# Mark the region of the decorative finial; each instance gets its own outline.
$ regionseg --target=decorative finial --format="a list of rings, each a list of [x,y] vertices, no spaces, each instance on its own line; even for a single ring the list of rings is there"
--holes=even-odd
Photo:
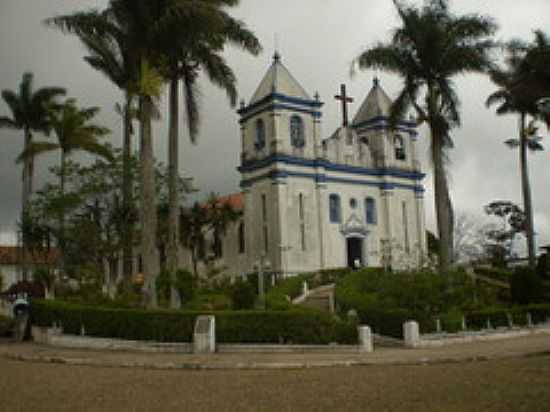
[[[278,51],[274,51],[276,52],[274,53],[273,58],[274,62],[279,62],[281,60],[281,56]]]
[[[314,97],[315,101],[319,102],[320,100],[320,95],[318,91],[316,91],[314,95]]]
[[[373,80],[373,83],[375,87],[378,87],[380,82],[378,77],[376,74]]]

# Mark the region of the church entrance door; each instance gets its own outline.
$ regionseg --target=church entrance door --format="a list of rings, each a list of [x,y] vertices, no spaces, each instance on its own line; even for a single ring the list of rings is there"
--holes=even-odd
[[[348,267],[353,268],[357,267],[356,261],[360,266],[364,266],[363,255],[363,239],[355,237],[347,238],[347,247]]]

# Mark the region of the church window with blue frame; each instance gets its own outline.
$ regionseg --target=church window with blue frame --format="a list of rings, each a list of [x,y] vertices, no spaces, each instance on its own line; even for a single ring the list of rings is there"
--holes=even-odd
[[[341,214],[341,207],[340,196],[336,194],[331,194],[329,198],[329,212],[330,222],[333,223],[341,223],[342,219]]]
[[[305,143],[304,124],[302,118],[296,115],[293,115],[290,120],[290,133],[291,143],[293,147],[300,148],[304,147]]]
[[[366,218],[367,224],[377,224],[377,213],[376,202],[374,198],[370,197],[369,197],[365,199],[365,208]]]
[[[266,138],[265,123],[263,119],[258,119],[256,122],[256,127],[255,146],[256,150],[260,150],[264,148],[266,143]]]
[[[406,156],[405,145],[403,137],[398,134],[394,136],[394,138],[395,156],[396,160],[400,160],[402,161],[406,160]]]

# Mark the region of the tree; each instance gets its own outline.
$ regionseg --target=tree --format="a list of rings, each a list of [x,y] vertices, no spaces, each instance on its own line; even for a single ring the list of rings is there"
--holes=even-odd
[[[125,94],[125,104],[115,106],[123,119],[123,203],[125,220],[123,224],[124,233],[123,272],[128,283],[133,272],[133,238],[132,238],[135,209],[132,208],[132,194],[130,190],[132,186],[131,159],[131,151],[133,130],[132,121],[137,115],[134,105],[137,86],[137,79],[139,75],[137,60],[137,48],[121,27],[114,15],[108,11],[100,12],[96,11],[80,12],[69,15],[62,15],[46,20],[46,24],[55,26],[66,32],[76,34],[86,47],[89,53],[84,59],[95,69],[106,76],[110,81]]]
[[[462,212],[458,212],[455,220],[454,235],[453,262],[461,264],[468,263],[481,259],[484,254],[485,227],[475,215]]]
[[[182,211],[180,218],[181,220],[179,239],[184,246],[190,249],[193,266],[194,277],[198,277],[198,265],[199,261],[206,261],[210,259],[207,248],[209,238],[212,239],[212,255],[216,257],[216,248],[219,247],[221,238],[226,232],[227,228],[241,216],[241,212],[236,210],[228,203],[222,203],[216,194],[212,193],[204,204],[195,203],[192,208]]]
[[[436,216],[440,241],[439,256],[439,263],[442,270],[446,270],[450,261],[453,242],[453,214],[447,179],[447,152],[454,146],[449,132],[460,124],[459,99],[456,93],[453,78],[466,73],[485,73],[491,66],[490,52],[494,45],[491,36],[496,32],[496,24],[489,18],[477,15],[453,15],[449,9],[447,0],[425,0],[424,6],[419,8],[405,4],[398,0],[393,0],[401,20],[401,25],[395,29],[390,43],[380,43],[360,54],[353,63],[361,69],[379,68],[398,75],[403,79],[403,88],[392,106],[390,120],[395,125],[399,119],[404,118],[408,109],[412,106],[416,111],[418,124],[426,122],[430,130],[431,140],[431,158],[433,166]],[[419,96],[424,91],[423,102],[419,102]]]
[[[60,195],[62,199],[65,195],[67,157],[76,151],[82,151],[101,156],[108,159],[112,158],[111,150],[106,146],[100,143],[98,139],[109,133],[108,129],[89,122],[99,113],[99,108],[95,107],[81,109],[77,107],[75,99],[69,99],[57,110],[51,114],[51,124],[57,139],[57,143],[43,142],[34,142],[19,156],[18,161],[24,161],[28,158],[33,158],[38,155],[56,150],[61,150],[60,167]],[[62,251],[65,245],[64,238],[65,211],[61,208],[59,216],[60,236],[59,238]]]
[[[496,111],[497,115],[516,114],[519,118],[519,137],[515,139],[508,139],[505,143],[512,148],[519,148],[523,203],[527,221],[527,245],[529,260],[529,264],[533,269],[536,264],[532,198],[529,176],[527,152],[543,150],[534,122],[527,123],[528,116],[536,117],[540,115],[538,104],[541,99],[550,92],[550,78],[547,67],[538,67],[545,56],[546,65],[550,65],[550,44],[545,36],[540,32],[536,32],[536,38],[533,44],[526,45],[519,41],[513,41],[507,44],[506,48],[507,52],[506,67],[493,69],[491,73],[491,79],[500,88],[489,96],[486,103],[488,107],[498,103]],[[546,116],[546,120],[550,120],[550,116]],[[540,50],[546,50],[545,54]]]
[[[24,74],[19,87],[19,93],[8,90],[2,90],[2,96],[12,113],[12,118],[4,117],[0,117],[0,128],[10,128],[24,131],[24,152],[32,144],[33,132],[40,132],[48,135],[51,129],[50,118],[50,110],[55,103],[56,98],[66,93],[65,89],[57,87],[46,87],[33,91],[33,74],[28,72]],[[33,190],[34,158],[30,157],[25,159],[23,169],[23,196],[22,205],[24,210],[27,205]]]
[[[485,213],[490,216],[495,216],[501,220],[500,226],[490,226],[486,227],[485,232],[486,239],[485,248],[492,262],[496,266],[505,266],[507,261],[513,256],[513,244],[517,235],[526,232],[527,224],[527,217],[523,210],[515,204],[509,201],[495,201],[485,206]]]
[[[199,13],[201,18],[197,19],[197,11],[192,12],[185,25],[176,20],[174,26],[167,25],[158,34],[162,52],[167,58],[166,75],[169,85],[169,140],[168,163],[169,174],[168,235],[168,271],[175,273],[178,261],[179,209],[177,198],[177,180],[179,165],[179,96],[178,87],[181,80],[188,130],[191,141],[195,143],[198,135],[200,118],[197,81],[202,70],[212,83],[226,91],[232,107],[236,104],[237,96],[235,75],[221,54],[227,42],[257,56],[261,49],[258,39],[244,25],[227,14],[221,7],[238,5],[238,1],[227,0],[206,1],[202,0],[198,2],[203,9]],[[174,308],[178,306],[178,299],[172,288],[171,303]],[[190,5],[180,2],[185,8],[190,9]],[[182,40],[174,42],[174,37]],[[206,19],[207,25],[202,21]]]
[[[9,90],[2,90],[2,96],[12,113],[12,118],[0,116],[0,128],[9,128],[23,131],[24,139],[24,144],[23,151],[26,151],[32,143],[33,137],[33,132],[40,132],[45,134],[49,134],[51,128],[50,119],[50,111],[56,103],[56,98],[66,93],[65,89],[57,87],[46,87],[33,91],[33,74],[29,72],[23,74],[22,80],[19,86],[19,93]],[[33,190],[34,166],[34,158],[31,156],[24,160],[22,175],[22,204],[21,223],[26,219],[26,212]],[[27,255],[26,250],[25,239],[23,236],[23,273],[25,280],[27,276]]]

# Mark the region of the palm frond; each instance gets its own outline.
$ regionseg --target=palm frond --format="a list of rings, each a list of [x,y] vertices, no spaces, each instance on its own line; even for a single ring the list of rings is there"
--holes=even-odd
[[[0,116],[0,128],[13,129],[21,129],[21,127],[12,119],[4,116]]]
[[[60,147],[60,145],[56,143],[42,142],[32,142],[18,157],[15,163],[20,163],[28,159],[31,159],[41,154],[49,152],[54,150],[58,150]]]
[[[508,146],[510,148],[516,148],[520,146],[520,142],[518,139],[512,138],[514,139],[509,139],[505,141],[504,140],[504,144]]]

